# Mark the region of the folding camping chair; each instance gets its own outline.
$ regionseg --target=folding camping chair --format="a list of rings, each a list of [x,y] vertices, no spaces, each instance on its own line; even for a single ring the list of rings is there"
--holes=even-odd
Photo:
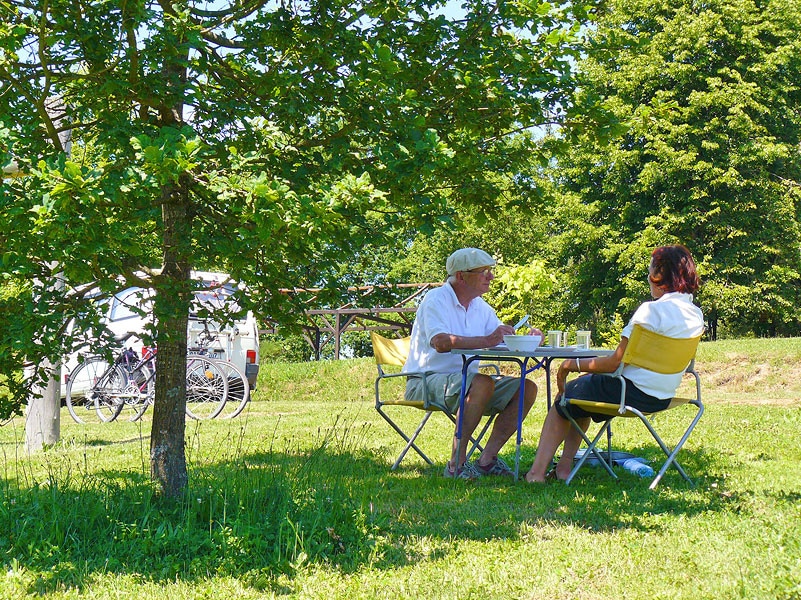
[[[703,413],[704,408],[701,399],[700,377],[695,370],[695,355],[701,336],[684,339],[670,338],[635,325],[620,364],[615,372],[603,375],[614,377],[622,381],[620,405],[578,399],[562,398],[563,405],[573,405],[592,413],[610,416],[603,424],[593,440],[589,439],[573,418],[569,417],[570,422],[581,434],[587,446],[566,480],[568,484],[590,455],[594,456],[613,478],[618,478],[611,467],[611,421],[617,417],[637,417],[646,427],[667,457],[664,463],[650,485],[650,490],[655,488],[669,467],[673,465],[688,482],[693,482],[676,460],[676,456],[689,437]],[[695,378],[695,398],[673,398],[666,410],[688,404],[694,405],[697,409],[694,417],[679,441],[672,450],[660,438],[649,419],[653,413],[645,413],[625,404],[626,380],[621,376],[624,365],[632,365],[663,374],[688,373]],[[600,452],[595,448],[605,432],[609,443],[607,453]]]
[[[400,378],[419,377],[425,381],[426,374],[422,372],[405,373],[397,372],[397,368],[403,366],[409,353],[410,338],[388,339],[371,330],[371,338],[378,374],[375,380],[375,408],[384,419],[407,443],[392,466],[392,471],[397,468],[411,448],[430,465],[434,463],[419,447],[416,443],[417,438],[434,412],[441,412],[449,417],[452,423],[456,425],[456,416],[431,403],[429,398],[406,400],[404,396],[405,387],[399,394],[389,394],[385,384],[389,379]],[[409,407],[424,411],[423,417],[412,434],[408,435],[385,411],[387,406]],[[493,413],[486,421],[477,438],[470,438],[471,445],[467,455],[468,460],[476,449],[484,450],[480,443],[495,417]],[[483,365],[494,367],[496,374],[500,373],[497,365]],[[385,393],[381,394],[383,386]]]

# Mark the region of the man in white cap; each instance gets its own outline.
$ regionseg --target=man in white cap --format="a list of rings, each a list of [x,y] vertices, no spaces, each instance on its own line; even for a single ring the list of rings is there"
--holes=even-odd
[[[409,356],[403,368],[404,372],[426,372],[426,389],[422,389],[422,378],[409,377],[407,382],[406,399],[413,399],[428,396],[432,403],[455,414],[458,410],[462,379],[462,356],[449,353],[453,349],[471,349],[491,347],[502,343],[504,335],[514,333],[513,327],[502,323],[493,309],[480,297],[488,291],[496,262],[488,253],[476,248],[462,248],[449,256],[446,263],[448,277],[443,286],[433,289],[427,293],[418,308],[412,330]],[[466,443],[459,444],[454,435],[452,457],[445,469],[445,477],[473,479],[486,475],[513,475],[513,471],[497,454],[517,428],[520,377],[495,377],[478,372],[478,363],[474,360],[468,373],[462,439],[468,441],[484,414],[498,413],[490,436],[482,453],[475,463],[466,462]],[[537,392],[535,383],[526,378],[524,393],[524,417],[534,404]]]

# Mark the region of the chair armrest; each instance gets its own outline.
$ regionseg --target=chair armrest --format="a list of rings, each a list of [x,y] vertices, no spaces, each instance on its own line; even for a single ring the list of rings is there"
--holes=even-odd
[[[377,379],[377,382],[383,379],[396,378],[400,377],[411,378],[418,378],[422,379],[424,386],[426,381],[426,372],[408,372],[388,373],[384,373],[383,370]]]
[[[622,373],[624,365],[625,364],[621,363],[614,372],[608,373],[595,373],[595,374],[619,379],[621,382],[621,393],[618,411],[618,413],[622,415],[626,412],[625,407],[626,385],[626,380],[622,377]]]
[[[500,377],[501,373],[500,371],[500,367],[498,363],[486,362],[479,362],[478,368],[490,368],[494,370],[496,376]]]
[[[394,378],[399,377],[413,377],[420,376],[425,377],[425,374],[421,372],[408,372],[410,373],[402,372],[396,373],[383,373],[380,377],[380,379]]]

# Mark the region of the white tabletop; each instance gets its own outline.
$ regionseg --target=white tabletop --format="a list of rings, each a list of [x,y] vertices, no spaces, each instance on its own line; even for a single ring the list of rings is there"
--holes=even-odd
[[[528,351],[511,350],[503,344],[492,348],[474,349],[452,349],[451,353],[470,356],[476,356],[492,358],[573,358],[606,356],[614,353],[614,350],[595,348],[590,348],[586,349],[573,346],[558,347],[544,346],[540,346],[534,350]]]

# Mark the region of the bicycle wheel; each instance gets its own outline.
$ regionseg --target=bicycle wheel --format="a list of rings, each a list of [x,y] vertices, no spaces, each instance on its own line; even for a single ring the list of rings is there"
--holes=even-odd
[[[142,364],[130,374],[130,378],[134,394],[128,399],[126,399],[126,404],[130,405],[134,410],[134,414],[131,416],[130,421],[138,421],[152,404],[155,394],[155,374],[146,364]]]
[[[223,409],[228,395],[228,380],[225,374],[215,362],[208,358],[191,354],[187,359],[186,394],[186,414],[192,418],[201,420],[215,418]]]
[[[225,373],[228,383],[228,393],[226,402],[221,412],[218,417],[227,419],[236,417],[243,411],[250,399],[250,387],[247,379],[244,373],[235,365],[228,361],[219,360],[216,365]]]
[[[91,357],[71,372],[66,389],[66,403],[69,413],[77,423],[88,424],[113,421],[119,414],[123,406],[121,395],[127,384],[127,377],[124,370],[116,364],[111,364],[102,357]]]

